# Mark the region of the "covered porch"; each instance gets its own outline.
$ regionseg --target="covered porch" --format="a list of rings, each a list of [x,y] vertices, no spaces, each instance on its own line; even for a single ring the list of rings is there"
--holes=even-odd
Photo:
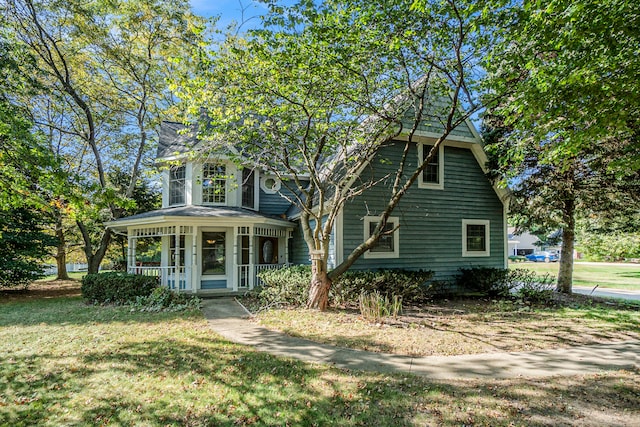
[[[264,270],[277,269],[290,264],[289,243],[293,233],[293,224],[288,221],[266,217],[250,211],[240,217],[234,209],[235,217],[200,217],[165,215],[150,216],[143,214],[112,222],[108,226],[116,232],[126,233],[128,242],[127,269],[129,273],[158,277],[161,284],[175,291],[202,294],[224,295],[248,291],[260,284],[258,273]],[[161,253],[160,262],[142,261],[137,250],[143,240],[153,239],[160,247]],[[214,209],[219,214],[221,209]]]

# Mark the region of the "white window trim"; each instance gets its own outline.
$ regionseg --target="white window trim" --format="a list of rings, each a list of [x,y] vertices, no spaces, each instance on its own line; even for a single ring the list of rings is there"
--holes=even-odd
[[[462,219],[462,257],[490,257],[490,220],[466,219]],[[467,251],[467,225],[481,225],[485,226],[485,233],[486,251]]]
[[[438,167],[439,181],[437,184],[426,182],[424,180],[424,175],[422,172],[418,180],[418,188],[444,190],[444,163],[445,159],[444,154],[444,143],[441,143],[438,148]],[[423,160],[424,148],[426,146],[432,146],[436,143],[418,143],[418,165],[422,164]]]
[[[265,174],[260,177],[260,189],[267,194],[276,194],[281,188],[281,180],[276,176],[272,174]],[[274,179],[274,186],[271,188],[267,187],[266,181],[270,179]]]
[[[178,168],[184,168],[184,173],[183,184],[182,195],[183,201],[179,203],[172,203],[171,199],[172,195],[172,183],[173,183],[179,180],[172,179],[172,175],[173,171],[170,167],[168,170],[167,187],[167,206],[170,207],[185,206],[187,203],[187,185],[188,181],[187,172],[187,168],[185,164],[182,164],[175,167]]]
[[[393,234],[394,244],[394,252],[372,252],[368,251],[364,253],[363,257],[366,259],[390,259],[399,258],[400,247],[399,244],[399,237],[400,231],[398,227]],[[370,236],[369,232],[371,223],[376,223],[381,219],[377,216],[364,216],[364,226],[363,241],[368,239]],[[399,217],[389,217],[387,223],[393,223],[395,228],[399,226]]]

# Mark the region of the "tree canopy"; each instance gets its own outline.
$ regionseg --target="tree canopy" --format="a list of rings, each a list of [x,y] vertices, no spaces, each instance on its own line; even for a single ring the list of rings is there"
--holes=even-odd
[[[634,2],[622,0],[526,2],[520,7],[502,41],[486,62],[489,84],[493,91],[508,94],[487,116],[487,124],[499,133],[492,135],[494,156],[502,176],[514,185],[516,198],[513,209],[528,228],[556,227],[563,229],[563,247],[558,285],[559,290],[570,292],[576,218],[609,214],[632,199],[637,212],[639,142],[638,138],[640,103],[638,81],[634,76],[640,74],[640,38],[637,31],[640,19]]]

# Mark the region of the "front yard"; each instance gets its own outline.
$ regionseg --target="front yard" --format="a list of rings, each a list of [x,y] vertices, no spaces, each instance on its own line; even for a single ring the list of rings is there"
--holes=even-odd
[[[540,425],[636,425],[639,418],[640,373],[623,371],[558,378],[536,379],[431,381],[420,377],[339,370],[325,365],[309,364],[260,353],[248,347],[232,344],[212,333],[201,313],[136,313],[126,308],[86,306],[71,288],[49,298],[0,297],[0,426],[114,425],[185,426],[236,425],[375,425],[379,426]],[[553,340],[544,328],[562,324],[566,341],[583,339],[570,335],[569,322],[577,321],[576,336],[591,328],[593,339],[601,340],[637,337],[637,312],[568,311],[558,315],[504,316],[468,308],[464,325],[457,322],[450,307],[443,307],[440,315],[435,308],[424,314],[425,328],[452,330],[452,336],[467,334],[471,346],[482,340],[499,342],[494,351],[503,351],[514,338],[498,339],[507,332],[508,325],[519,326],[533,342]],[[378,347],[376,331],[383,330],[393,336],[401,326],[369,326],[371,347]],[[437,348],[436,338],[418,337],[416,341],[428,339]],[[326,318],[341,322],[336,312]],[[460,352],[470,352],[460,340]],[[483,329],[470,329],[477,322]],[[539,341],[534,335],[548,336]]]
[[[573,280],[574,286],[580,286],[593,287],[597,285],[602,288],[622,289],[631,290],[640,290],[640,265],[634,264],[620,264],[590,263],[574,262]],[[510,263],[509,268],[522,268],[532,270],[539,274],[549,274],[553,276],[557,276],[559,267],[559,263],[540,263],[527,262],[523,263]]]
[[[627,309],[620,309],[606,305],[595,305],[579,302],[590,300],[576,295],[576,304],[569,303],[567,307],[547,309],[535,309],[515,303],[485,299],[440,301],[425,306],[406,309],[397,319],[390,318],[380,324],[372,324],[363,319],[357,310],[333,310],[323,313],[301,309],[279,309],[260,312],[255,321],[268,328],[281,331],[288,334],[334,345],[372,351],[420,356],[529,351],[543,349],[565,348],[570,346],[640,339],[640,305],[631,306]]]

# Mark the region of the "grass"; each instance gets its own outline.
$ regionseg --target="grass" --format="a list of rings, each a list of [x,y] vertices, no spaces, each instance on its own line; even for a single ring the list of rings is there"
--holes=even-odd
[[[333,310],[323,313],[300,309],[274,309],[262,312],[256,317],[259,323],[268,328],[281,331],[289,335],[301,337],[328,344],[371,351],[419,356],[470,354],[497,352],[529,351],[543,349],[566,348],[570,346],[640,339],[640,307],[632,305],[627,309],[612,308],[605,305],[586,305],[553,309],[532,309],[505,301],[475,300],[453,300],[408,310],[396,320],[389,319],[383,324],[373,324],[365,320],[357,310]]]
[[[640,396],[640,373],[625,371],[546,379],[432,381],[409,375],[392,375],[340,370],[324,365],[304,363],[260,353],[248,347],[233,344],[212,333],[200,312],[180,313],[132,313],[125,308],[87,306],[77,297],[59,297],[10,300],[0,305],[0,426],[112,425],[180,426],[289,425],[386,426],[435,425],[451,426],[564,425],[633,425],[640,415],[637,403]]]
[[[589,264],[578,262],[574,263],[573,282],[574,286],[580,286],[593,287],[597,285],[601,288],[623,289],[630,290],[640,290],[640,266],[636,265],[609,265]],[[540,274],[544,274],[548,273],[557,277],[559,267],[559,263],[528,263],[511,263],[509,268],[524,268],[535,271]]]

